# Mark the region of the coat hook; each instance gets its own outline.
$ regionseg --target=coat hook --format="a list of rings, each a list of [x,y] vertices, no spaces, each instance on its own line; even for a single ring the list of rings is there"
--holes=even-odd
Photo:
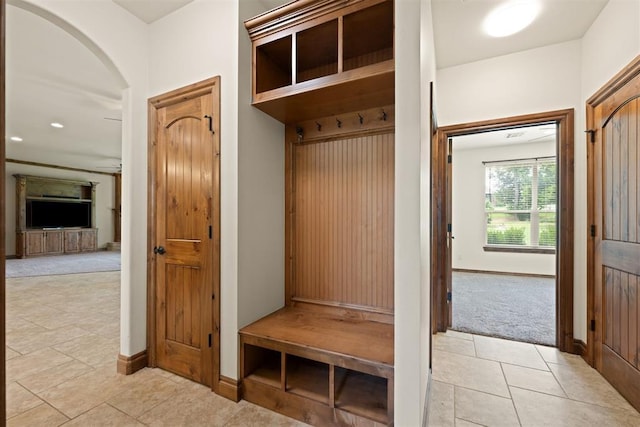
[[[359,113],[358,112],[359,121],[360,125],[362,125],[364,121],[364,117]]]
[[[384,121],[388,120],[387,119],[387,114],[384,110],[383,108],[382,113],[383,122]]]
[[[320,132],[322,128],[322,125],[318,122],[317,121],[315,122],[317,127],[318,132]]]
[[[341,128],[342,124],[342,122],[337,118],[336,117],[337,127],[340,128]]]

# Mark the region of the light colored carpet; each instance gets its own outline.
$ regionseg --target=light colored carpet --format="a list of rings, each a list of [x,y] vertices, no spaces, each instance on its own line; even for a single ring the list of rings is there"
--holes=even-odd
[[[22,277],[55,275],[111,271],[117,271],[121,269],[120,252],[104,251],[87,253],[37,257],[22,259],[11,259],[6,261],[6,277]]]
[[[555,346],[555,278],[544,278],[460,272],[453,272],[452,294],[453,304],[452,329],[460,331],[521,341]]]

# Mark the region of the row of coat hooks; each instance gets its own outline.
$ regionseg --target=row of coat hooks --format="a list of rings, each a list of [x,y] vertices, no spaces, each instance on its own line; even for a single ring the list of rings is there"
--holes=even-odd
[[[298,137],[298,141],[302,140],[304,136],[304,129],[300,126],[296,126],[296,133]],[[388,114],[383,108],[380,112],[379,120],[387,122]],[[356,114],[358,121],[361,126],[365,124],[365,116],[359,112]],[[339,117],[335,117],[335,124],[337,129],[341,129],[343,125],[343,121]],[[316,128],[318,132],[322,132],[323,124],[318,121],[315,121]],[[344,116],[341,117],[344,119]]]

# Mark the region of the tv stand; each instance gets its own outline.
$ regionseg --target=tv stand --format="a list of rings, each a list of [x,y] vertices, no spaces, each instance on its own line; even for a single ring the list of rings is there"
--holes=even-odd
[[[44,255],[56,255],[70,253],[88,252],[97,250],[97,232],[95,214],[96,182],[77,181],[25,175],[14,175],[16,179],[16,256],[20,258]],[[38,224],[33,224],[32,218],[28,217],[28,203],[36,203],[49,202],[54,203],[63,201],[71,206],[81,204],[90,207],[84,224],[72,225],[55,223],[58,221],[67,221],[69,218],[59,219],[52,218],[51,222],[44,225]]]

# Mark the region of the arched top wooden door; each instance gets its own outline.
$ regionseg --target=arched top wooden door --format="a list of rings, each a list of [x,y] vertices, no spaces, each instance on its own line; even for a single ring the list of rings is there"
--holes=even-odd
[[[596,367],[636,408],[640,409],[640,292],[640,194],[640,66],[636,75],[625,84],[603,97],[593,109],[593,131],[594,235],[594,282],[595,339],[594,354]]]

